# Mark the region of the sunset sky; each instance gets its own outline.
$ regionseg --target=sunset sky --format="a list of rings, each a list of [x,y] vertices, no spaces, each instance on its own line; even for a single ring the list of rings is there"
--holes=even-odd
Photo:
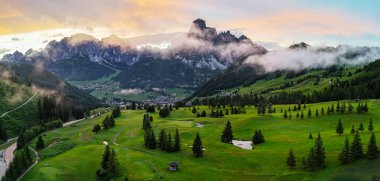
[[[353,0],[286,0],[234,0],[164,0],[160,1],[156,0],[67,0],[63,1],[45,0],[2,0],[0,8],[0,55],[18,49],[24,52],[26,48],[41,48],[49,41],[53,39],[60,39],[64,36],[69,36],[75,33],[87,33],[99,38],[115,34],[121,37],[129,37],[154,34],[176,32],[187,32],[192,21],[197,18],[205,19],[209,27],[216,27],[218,31],[231,30],[239,33],[243,33],[255,41],[264,42],[271,46],[287,46],[292,43],[304,41],[314,45],[334,45],[342,44],[376,46],[380,46],[380,0],[367,0],[363,1]]]

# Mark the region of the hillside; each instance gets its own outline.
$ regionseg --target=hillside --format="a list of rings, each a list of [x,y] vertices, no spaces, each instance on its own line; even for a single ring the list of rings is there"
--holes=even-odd
[[[274,103],[291,103],[291,99],[295,96],[297,96],[296,100],[302,99],[302,101],[306,99],[310,102],[327,101],[332,100],[366,98],[378,98],[378,93],[379,89],[378,85],[380,68],[379,67],[380,59],[371,63],[364,65],[352,66],[338,65],[323,69],[305,69],[297,72],[293,71],[278,71],[266,73],[260,73],[260,67],[255,67],[247,65],[232,67],[223,73],[218,75],[213,78],[196,92],[192,97],[203,97],[208,96],[236,94],[244,95],[245,94],[260,94],[269,99]],[[285,100],[284,96],[288,96],[289,100]],[[282,99],[280,102],[276,99]]]
[[[22,180],[32,180],[37,178],[41,180],[93,180],[97,178],[95,172],[99,168],[106,141],[115,150],[120,166],[120,176],[115,180],[123,180],[125,176],[130,180],[190,180],[329,180],[369,180],[374,176],[378,176],[379,160],[370,160],[362,159],[348,165],[341,165],[338,160],[338,156],[342,148],[346,135],[352,142],[353,136],[350,131],[352,125],[358,128],[361,121],[366,129],[360,133],[364,150],[366,150],[370,134],[367,128],[370,118],[376,118],[380,116],[378,100],[368,101],[369,112],[364,114],[350,113],[336,113],[324,114],[317,117],[313,114],[310,118],[296,118],[293,111],[293,119],[284,119],[281,109],[286,110],[290,105],[274,105],[277,112],[270,115],[257,115],[257,108],[251,107],[246,109],[246,114],[227,115],[223,118],[196,118],[190,109],[181,108],[172,112],[168,118],[160,118],[157,113],[150,113],[154,120],[151,124],[157,137],[161,129],[173,133],[178,127],[181,137],[181,143],[182,147],[180,152],[167,153],[158,149],[149,149],[144,146],[144,131],[141,127],[144,110],[131,110],[123,111],[121,117],[116,118],[116,126],[107,130],[102,130],[97,134],[91,132],[94,124],[101,124],[106,114],[79,123],[71,126],[47,132],[44,138],[47,148],[38,153],[41,159],[38,163]],[[318,133],[320,133],[325,147],[327,168],[316,171],[306,171],[302,169],[302,157],[307,157],[309,150],[313,146]],[[264,135],[266,141],[253,149],[245,149],[229,144],[220,142],[220,136],[228,119],[231,121],[234,139],[239,140],[251,140],[255,130],[260,129]],[[197,133],[199,133],[203,143],[204,153],[203,157],[197,158],[192,155],[191,146]],[[291,147],[296,157],[296,168],[292,169],[287,168],[285,160]],[[325,102],[327,103],[307,104],[306,110],[310,108],[313,112],[317,109],[326,108],[332,104],[337,105],[337,102]],[[169,161],[180,161],[179,171],[172,172],[167,169]],[[344,135],[340,136],[335,132],[336,124],[340,118],[344,124]],[[211,109],[206,106],[197,106],[198,110],[210,113]],[[379,121],[375,119],[374,126],[376,130],[380,126]],[[36,138],[30,143],[30,147],[35,147]],[[314,139],[309,139],[309,133],[313,133]],[[380,137],[380,132],[375,131],[376,136]],[[350,101],[356,108],[357,104]],[[204,126],[199,128],[196,123]]]

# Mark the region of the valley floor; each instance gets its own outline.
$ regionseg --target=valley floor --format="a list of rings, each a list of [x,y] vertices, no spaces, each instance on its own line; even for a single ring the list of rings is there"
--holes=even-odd
[[[353,136],[349,133],[353,123],[357,129],[362,121],[366,130],[360,135],[366,152],[370,134],[367,130],[369,119],[373,117],[378,146],[380,143],[380,100],[368,101],[369,113],[359,114],[355,112],[342,114],[337,113],[315,117],[315,109],[323,107],[331,106],[332,102],[313,104],[307,105],[304,120],[295,118],[296,113],[292,111],[292,120],[284,119],[280,109],[288,109],[289,105],[275,105],[277,113],[268,116],[258,116],[256,108],[246,108],[248,114],[230,115],[220,118],[196,118],[189,108],[181,108],[172,112],[168,118],[160,118],[157,113],[151,114],[154,118],[152,124],[156,137],[163,127],[173,135],[176,128],[180,130],[182,150],[177,153],[167,153],[157,149],[151,150],[144,147],[142,124],[143,115],[146,111],[123,111],[122,116],[116,119],[116,126],[108,130],[101,130],[97,135],[91,132],[93,126],[103,120],[105,114],[95,118],[79,122],[70,126],[47,132],[44,137],[47,148],[39,152],[40,160],[37,165],[26,174],[22,180],[96,180],[96,170],[100,168],[100,163],[104,148],[104,141],[108,142],[116,151],[120,165],[121,176],[116,180],[124,180],[125,175],[131,180],[160,180],[160,176],[164,180],[369,180],[374,176],[380,177],[380,159],[372,161],[361,160],[343,167],[338,161],[338,155],[342,149],[345,137],[348,136],[351,143]],[[306,157],[315,140],[307,139],[311,132],[315,139],[319,131],[322,135],[327,156],[327,168],[313,172],[301,170],[302,157]],[[264,135],[266,142],[256,146],[255,150],[246,150],[220,141],[220,136],[228,119],[231,121],[235,139],[242,140],[251,140],[253,134],[256,129],[260,129]],[[191,146],[197,133],[201,136],[205,150],[203,158],[196,158],[192,156]],[[288,153],[291,147],[296,155],[297,167],[291,170],[286,167],[286,160]],[[168,165],[170,161],[180,161],[179,171],[175,172],[168,171]],[[345,134],[340,136],[334,132],[339,119],[342,119]],[[307,111],[310,107],[313,113],[312,118],[307,118]],[[208,114],[212,110],[203,106],[199,111],[205,110]],[[31,147],[35,146],[36,139],[30,142]],[[200,123],[204,127],[197,127],[195,123]]]

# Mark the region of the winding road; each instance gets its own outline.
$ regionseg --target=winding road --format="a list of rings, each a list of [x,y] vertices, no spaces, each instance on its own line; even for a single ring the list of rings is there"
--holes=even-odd
[[[3,151],[2,153],[4,158],[4,162],[1,162],[0,165],[0,179],[5,174],[6,170],[9,166],[10,162],[12,161],[14,156],[13,153],[14,151],[17,147],[17,142],[15,142],[4,150]],[[37,92],[34,92],[34,95],[32,96],[21,105],[11,110],[4,113],[0,116],[0,118],[6,116],[7,114],[17,110],[21,108],[30,102],[37,94]],[[5,143],[2,145],[6,144],[15,139],[17,139],[17,137],[9,139],[6,143]]]

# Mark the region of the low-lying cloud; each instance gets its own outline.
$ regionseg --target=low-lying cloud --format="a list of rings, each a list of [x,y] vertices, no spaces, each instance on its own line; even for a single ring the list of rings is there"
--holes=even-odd
[[[246,59],[244,63],[249,64],[253,64],[262,66],[266,70],[264,71],[270,72],[278,70],[285,70],[298,71],[303,69],[318,68],[323,68],[328,67],[334,65],[356,65],[368,63],[380,58],[380,48],[376,47],[361,47],[343,46],[339,46],[335,48],[330,47],[328,48],[320,48],[312,47],[301,49],[287,49],[272,51],[269,52],[264,55],[256,55],[250,56]]]

